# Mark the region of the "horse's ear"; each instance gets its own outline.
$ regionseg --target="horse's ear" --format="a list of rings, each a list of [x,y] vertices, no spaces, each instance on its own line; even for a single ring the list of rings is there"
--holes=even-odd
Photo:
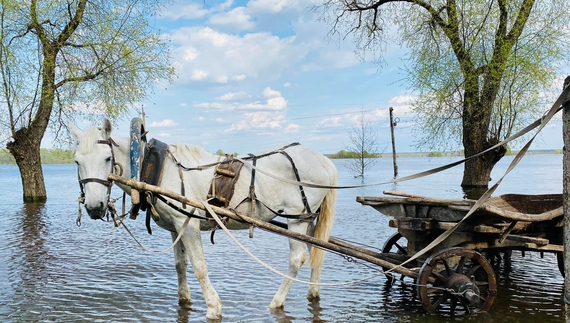
[[[112,130],[112,125],[110,121],[106,118],[105,117],[103,124],[103,126],[101,132],[103,138],[108,139],[110,138]]]
[[[83,131],[81,130],[77,127],[70,121],[69,123],[68,121],[68,126],[71,133],[78,142],[79,140],[79,138],[83,135]]]

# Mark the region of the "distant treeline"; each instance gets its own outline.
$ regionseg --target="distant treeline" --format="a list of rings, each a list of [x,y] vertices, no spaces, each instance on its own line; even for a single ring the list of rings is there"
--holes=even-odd
[[[421,152],[401,153],[397,153],[397,157],[463,157],[463,151],[445,152],[436,151],[434,152]],[[340,151],[334,154],[328,154],[327,157],[334,159],[341,159],[360,158],[359,153],[344,150],[340,150]],[[526,153],[529,155],[536,154],[561,154],[564,152],[558,149],[556,150],[530,150]],[[365,152],[364,158],[376,158],[391,157],[393,154],[385,154],[387,153],[377,154],[369,153]],[[512,151],[509,149],[506,155],[515,155],[520,151]]]
[[[73,155],[74,155],[73,150],[55,149],[48,149],[42,148],[40,152],[42,164],[60,164],[73,163],[74,161]],[[15,161],[13,157],[7,149],[0,149],[0,164],[15,164]]]
[[[55,149],[49,149],[41,148],[41,159],[43,164],[61,164],[72,163],[74,162],[73,155],[74,154],[73,150]],[[462,152],[427,152],[419,153],[398,153],[397,156],[422,157],[435,157],[458,156],[463,156]],[[359,153],[341,150],[334,154],[328,154],[327,157],[334,159],[341,159],[360,158]],[[16,164],[14,159],[7,149],[0,149],[0,164]],[[527,154],[561,154],[563,150],[532,150],[527,152]],[[392,156],[389,154],[374,154],[365,152],[364,157],[367,158],[379,158]],[[517,151],[510,151],[506,154],[511,155],[518,153]],[[216,154],[220,154],[220,149]],[[238,155],[234,152],[234,156]]]
[[[326,156],[332,159],[344,159],[357,158],[361,158],[360,153],[349,151],[344,150],[340,150],[340,151],[334,154],[330,154]],[[364,152],[363,156],[361,157],[367,158],[377,158],[381,157],[381,155],[372,153]]]

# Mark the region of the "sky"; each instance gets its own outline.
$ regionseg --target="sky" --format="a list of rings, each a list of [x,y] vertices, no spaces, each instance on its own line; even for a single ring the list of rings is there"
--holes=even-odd
[[[350,147],[350,132],[362,111],[378,133],[379,152],[391,153],[389,107],[393,107],[393,116],[399,121],[394,129],[396,152],[427,151],[417,145],[413,113],[409,105],[414,93],[402,82],[404,61],[407,49],[391,43],[382,56],[387,64],[381,65],[359,59],[352,38],[329,37],[330,26],[323,22],[309,8],[320,0],[273,0],[225,1],[200,0],[173,2],[165,7],[154,23],[170,40],[169,44],[178,75],[172,84],[157,84],[149,100],[140,103],[146,114],[146,129],[151,137],[171,144],[186,143],[200,146],[213,153],[220,149],[226,153],[247,154],[277,148],[295,141],[328,155]],[[531,149],[562,149],[562,133],[559,115],[543,131]],[[130,118],[115,123],[115,133],[126,137]],[[84,130],[90,124],[78,124]],[[135,108],[130,117],[138,116]]]

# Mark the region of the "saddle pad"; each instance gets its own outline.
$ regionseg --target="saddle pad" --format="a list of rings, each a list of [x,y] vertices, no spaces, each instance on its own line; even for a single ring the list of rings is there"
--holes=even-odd
[[[207,197],[211,205],[227,208],[234,192],[235,184],[237,182],[243,163],[233,159],[232,155],[225,155],[227,156],[224,162],[220,163],[216,169],[214,178],[212,181]]]
[[[167,152],[168,145],[165,143],[160,141],[153,138],[148,143],[145,148],[145,152],[141,168],[140,181],[147,183],[147,184],[159,186],[162,178],[162,173],[164,160]]]

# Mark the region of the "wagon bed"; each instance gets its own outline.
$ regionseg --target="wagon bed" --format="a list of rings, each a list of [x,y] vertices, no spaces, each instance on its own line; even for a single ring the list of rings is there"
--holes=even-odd
[[[474,249],[503,248],[558,252],[563,252],[562,230],[563,220],[562,194],[529,195],[515,194],[508,194],[488,199],[467,219],[463,221],[453,234],[439,246],[440,249],[458,246]],[[457,225],[477,201],[466,199],[437,199],[387,191],[391,195],[398,195],[402,197],[357,197],[357,201],[364,205],[369,205],[383,214],[393,217],[389,222],[390,226],[398,229],[400,233],[411,241],[408,246],[410,254],[414,254],[434,239],[430,239]]]

